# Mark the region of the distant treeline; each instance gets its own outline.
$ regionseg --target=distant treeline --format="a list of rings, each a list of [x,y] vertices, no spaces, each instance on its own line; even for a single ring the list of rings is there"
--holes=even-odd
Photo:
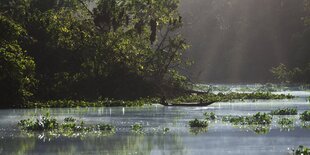
[[[185,61],[180,58],[188,46],[177,30],[182,26],[182,20],[178,11],[178,0],[159,1],[151,0],[42,0],[0,0],[0,107],[6,107],[26,103],[30,100],[52,100],[60,99],[83,100],[95,100],[99,98],[132,99],[149,96],[170,95],[183,91],[188,85],[186,78],[178,73],[176,69],[186,66]]]

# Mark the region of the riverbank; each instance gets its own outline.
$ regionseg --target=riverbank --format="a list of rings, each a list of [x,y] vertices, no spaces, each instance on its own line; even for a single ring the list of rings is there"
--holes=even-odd
[[[86,107],[140,107],[146,105],[158,104],[163,100],[159,98],[143,98],[135,100],[121,100],[107,99],[103,99],[96,101],[92,101],[70,100],[60,100],[42,101],[30,102],[19,107],[12,107],[17,109],[20,108],[63,108]],[[166,102],[171,104],[194,103],[222,102],[227,102],[235,100],[243,101],[246,100],[254,100],[285,99],[291,99],[295,97],[288,94],[276,94],[268,92],[263,92],[243,93],[231,92],[229,93],[203,93],[199,94],[193,93],[189,95],[179,96],[179,97],[167,99]]]

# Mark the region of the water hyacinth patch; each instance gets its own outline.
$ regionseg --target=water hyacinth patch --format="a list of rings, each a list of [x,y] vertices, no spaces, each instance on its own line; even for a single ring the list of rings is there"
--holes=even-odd
[[[175,98],[168,102],[175,103],[181,103],[200,102],[204,102],[202,103],[209,102],[226,102],[234,100],[251,100],[266,99],[264,100],[271,99],[291,99],[295,97],[291,95],[279,94],[275,94],[268,92],[261,92],[245,93],[241,93],[232,92],[228,93],[220,93],[216,94],[212,93],[200,94],[193,94],[179,97]]]
[[[142,124],[138,123],[135,123],[135,124],[131,126],[131,131],[134,133],[139,134],[143,134],[144,132]]]
[[[293,123],[294,123],[292,119],[288,118],[281,118],[278,122],[278,124],[284,126],[293,125]]]
[[[205,112],[204,115],[206,120],[215,120],[217,118],[214,112]]]
[[[55,118],[50,117],[49,113],[47,113],[43,116],[40,116],[38,119],[34,120],[30,119],[22,120],[18,123],[18,127],[19,125],[23,130],[36,131],[40,131],[51,130],[58,129],[59,125],[56,120]]]
[[[302,113],[300,117],[301,120],[304,121],[310,121],[310,111],[306,111]]]
[[[189,122],[189,126],[192,128],[207,128],[208,126],[208,122],[203,120],[199,121],[201,120],[195,119],[190,121]]]
[[[66,117],[64,120],[64,122],[76,122],[76,119],[71,117]]]
[[[120,106],[125,107],[139,107],[145,105],[149,105],[153,103],[158,103],[160,99],[156,98],[141,98],[143,99],[133,100],[126,100],[128,101],[123,100],[105,99],[99,99],[98,101],[92,102],[88,101],[72,100],[53,100],[45,102],[30,102],[26,104],[24,108],[65,108],[84,107],[116,107]]]
[[[292,149],[293,153],[293,155],[310,155],[310,148],[300,145],[297,149]]]
[[[35,120],[34,119],[30,119],[22,120],[18,123],[18,125],[21,129],[27,133],[34,134],[39,133],[37,134],[44,133],[41,135],[48,135],[57,137],[61,136],[68,137],[76,137],[88,134],[105,135],[110,135],[115,133],[115,127],[111,125],[107,124],[90,125],[86,126],[84,122],[82,120],[79,124],[76,119],[71,117],[65,118],[63,123],[62,124],[58,123],[56,119],[49,116],[49,114],[47,114]]]
[[[271,124],[272,118],[272,116],[268,114],[264,113],[261,114],[260,112],[257,113],[251,116],[228,116],[223,118],[222,121],[227,121],[235,125],[267,125]]]
[[[270,131],[270,126],[268,125],[255,125],[253,126],[248,127],[255,133],[258,134],[262,135],[260,134],[268,134]]]
[[[297,108],[286,108],[284,109],[280,109],[271,111],[271,115],[297,115],[298,113]]]
[[[266,134],[270,132],[270,126],[272,119],[272,118],[269,114],[263,113],[264,114],[258,113],[255,114],[251,116],[224,116],[222,119],[223,122],[228,122],[234,125],[234,127],[241,128],[239,129],[244,129],[247,131],[252,131],[257,134]]]

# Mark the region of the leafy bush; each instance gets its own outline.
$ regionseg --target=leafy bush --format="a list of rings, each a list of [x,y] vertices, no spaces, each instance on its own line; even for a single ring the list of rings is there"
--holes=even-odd
[[[271,111],[271,115],[297,115],[298,113],[297,108],[286,108],[284,109],[280,109]]]
[[[208,126],[208,122],[203,120],[201,121],[197,119],[196,119],[189,121],[189,126],[192,128],[207,128]]]
[[[310,111],[306,111],[302,113],[300,117],[301,120],[304,121],[310,121]]]

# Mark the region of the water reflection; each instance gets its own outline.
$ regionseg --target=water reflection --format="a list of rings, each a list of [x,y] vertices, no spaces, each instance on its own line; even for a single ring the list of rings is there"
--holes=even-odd
[[[9,155],[41,154],[48,154],[69,155],[92,154],[98,154],[121,155],[131,155],[135,154],[140,155],[163,154],[176,155],[180,155],[187,154],[181,137],[172,133],[171,135],[161,136],[149,136],[145,135],[135,136],[132,135],[124,136],[119,135],[111,137],[85,137],[84,139],[74,138],[64,138],[55,140],[55,139],[48,142],[44,142],[39,139],[35,137],[24,137],[6,139],[5,141],[0,141],[0,149],[2,154]]]

